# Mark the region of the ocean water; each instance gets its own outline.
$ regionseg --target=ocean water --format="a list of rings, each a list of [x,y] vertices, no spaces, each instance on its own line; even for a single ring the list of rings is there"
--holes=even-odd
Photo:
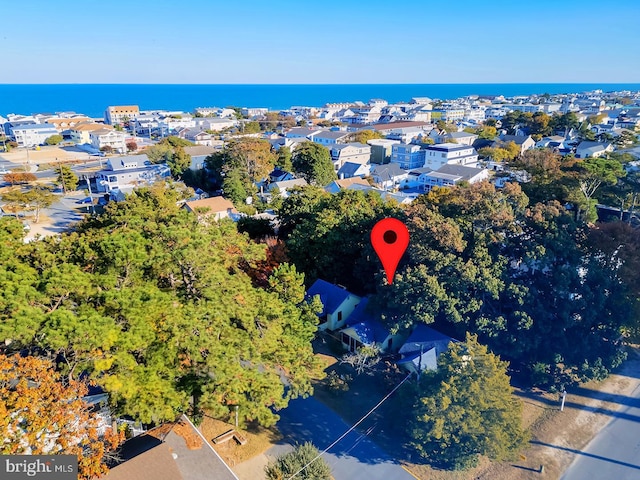
[[[102,117],[105,108],[110,105],[139,105],[142,110],[161,109],[191,111],[197,107],[222,107],[230,105],[244,107],[265,107],[271,109],[286,109],[292,106],[321,106],[328,102],[367,101],[373,98],[381,98],[391,102],[408,101],[413,97],[428,97],[436,99],[450,99],[473,94],[510,96],[548,93],[552,94],[590,91],[596,89],[605,91],[640,90],[640,84],[584,84],[366,84],[286,85],[264,84],[257,85],[239,84],[230,85],[218,84],[207,85],[195,84],[176,85],[160,84],[0,84],[0,116],[12,113],[25,114],[73,111],[95,117]]]

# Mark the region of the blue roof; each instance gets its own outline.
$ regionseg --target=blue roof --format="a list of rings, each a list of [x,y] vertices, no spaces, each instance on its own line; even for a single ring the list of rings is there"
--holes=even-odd
[[[364,344],[381,343],[389,336],[390,332],[388,328],[372,314],[368,308],[368,299],[364,297],[346,321],[346,328],[353,328],[360,339]]]
[[[307,297],[312,297],[318,294],[323,305],[323,310],[322,315],[335,312],[344,301],[351,295],[350,292],[343,288],[320,279],[317,279],[307,292]]]
[[[438,355],[447,350],[450,342],[456,342],[456,340],[433,329],[423,324],[419,324],[409,337],[399,351],[400,354],[408,355],[417,352],[418,356],[421,349],[425,352],[430,349],[436,347],[436,354]]]

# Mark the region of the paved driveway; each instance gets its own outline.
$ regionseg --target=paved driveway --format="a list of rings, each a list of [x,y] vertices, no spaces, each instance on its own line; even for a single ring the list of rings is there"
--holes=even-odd
[[[365,436],[353,430],[323,456],[333,470],[333,475],[336,480],[414,480],[415,478]],[[306,399],[297,399],[290,402],[288,407],[279,413],[280,417],[277,427],[284,436],[284,440],[289,444],[302,443],[310,440],[319,450],[323,450],[350,428],[339,416],[315,398],[310,397]],[[275,446],[265,453],[271,456],[276,456],[291,449],[290,445],[283,444]]]
[[[624,480],[636,480],[640,478],[640,386],[630,395],[628,405],[617,413],[615,418],[578,454],[576,459],[561,478],[563,480],[607,479]]]

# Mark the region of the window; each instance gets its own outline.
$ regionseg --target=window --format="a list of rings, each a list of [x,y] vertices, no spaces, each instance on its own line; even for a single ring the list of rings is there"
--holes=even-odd
[[[337,320],[340,321],[342,320],[342,311],[339,311],[337,315]]]

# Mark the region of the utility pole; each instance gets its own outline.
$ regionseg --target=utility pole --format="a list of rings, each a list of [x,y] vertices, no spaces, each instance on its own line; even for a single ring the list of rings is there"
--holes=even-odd
[[[565,403],[566,396],[567,394],[566,390],[563,390],[562,394],[561,405],[560,411],[563,411]]]
[[[56,156],[56,160],[58,164],[58,170],[59,176],[62,186],[63,191],[63,195],[66,195],[66,184],[64,175],[61,167],[62,165],[59,159]]]
[[[88,174],[85,178],[87,185],[89,193],[89,197],[91,200],[91,206],[92,212],[95,216],[95,206],[93,202],[92,191],[91,192],[90,181]]]

